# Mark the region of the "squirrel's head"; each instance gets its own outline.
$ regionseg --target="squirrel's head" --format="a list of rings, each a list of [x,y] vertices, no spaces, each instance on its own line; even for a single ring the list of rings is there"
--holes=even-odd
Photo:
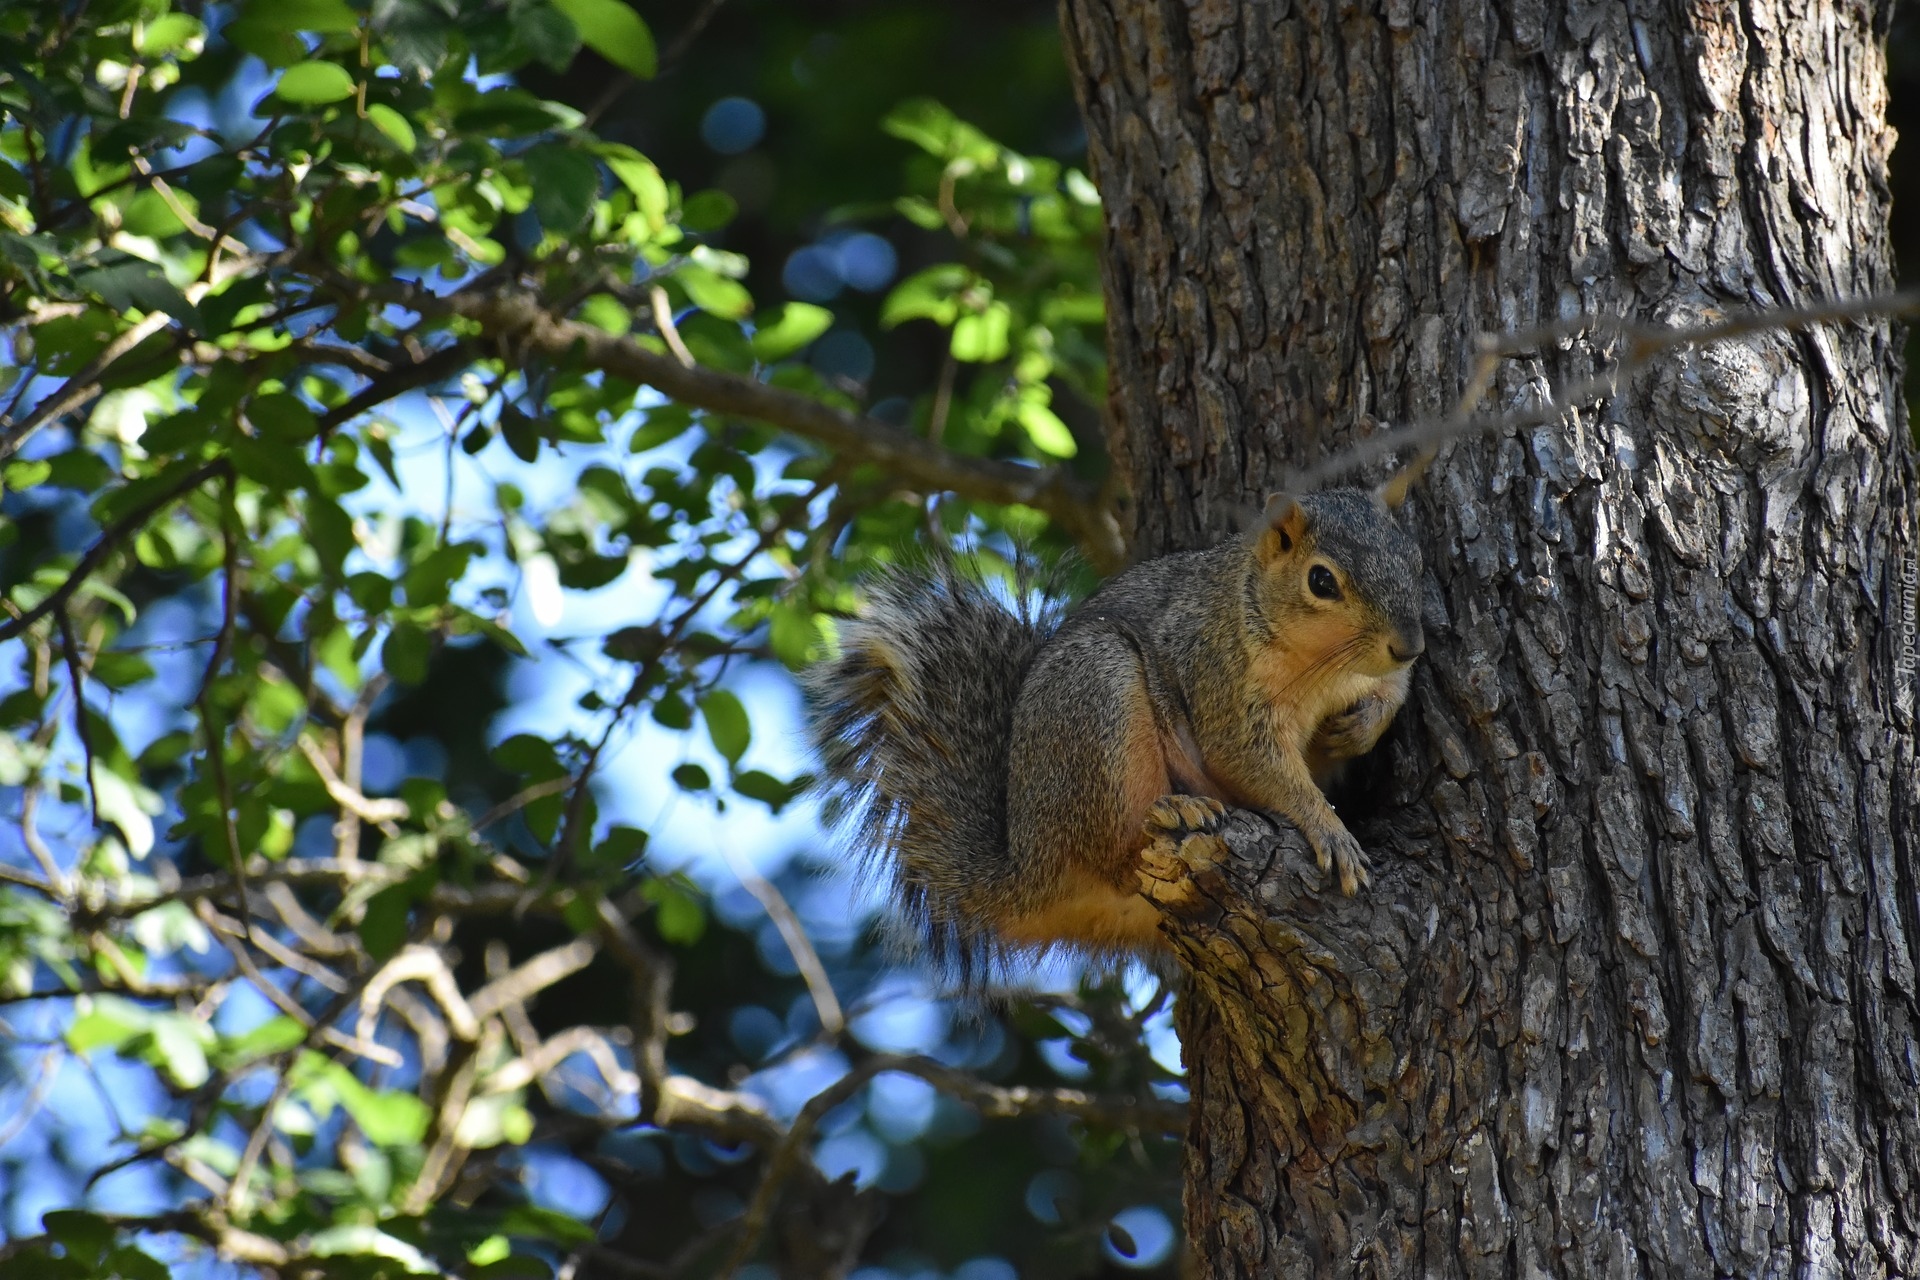
[[[1420,547],[1402,528],[1392,513],[1406,489],[1391,482],[1377,491],[1345,487],[1297,497],[1282,493],[1271,495],[1251,538],[1256,570],[1255,592],[1262,617],[1273,633],[1295,638],[1317,653],[1343,652],[1346,659],[1341,665],[1367,675],[1384,676],[1403,669],[1425,650],[1418,595],[1422,566]]]

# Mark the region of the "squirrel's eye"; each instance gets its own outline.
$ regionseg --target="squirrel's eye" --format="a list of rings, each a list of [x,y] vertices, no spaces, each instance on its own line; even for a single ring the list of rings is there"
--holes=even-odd
[[[1340,589],[1332,572],[1323,565],[1315,565],[1310,570],[1308,580],[1309,588],[1316,597],[1331,601],[1340,599]]]

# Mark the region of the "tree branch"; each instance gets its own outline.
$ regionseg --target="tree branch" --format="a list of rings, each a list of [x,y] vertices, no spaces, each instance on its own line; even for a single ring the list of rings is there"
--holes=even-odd
[[[1031,506],[1055,520],[1100,568],[1116,567],[1126,554],[1113,516],[1099,506],[1093,491],[1064,470],[959,454],[893,426],[751,378],[698,366],[685,366],[672,356],[657,354],[633,340],[549,313],[534,296],[523,293],[488,294],[469,288],[440,299],[409,290],[400,301],[424,313],[452,313],[476,322],[490,339],[552,359],[571,358],[633,382],[652,387],[677,401],[710,411],[764,422],[819,444],[852,461],[874,464],[909,485],[932,490],[950,490],[979,501]]]
[[[67,379],[60,388],[38,403],[21,422],[0,438],[0,462],[10,458],[40,427],[77,407],[93,394],[103,374],[122,357],[172,322],[172,317],[165,312],[153,311],[114,338],[91,360]]]

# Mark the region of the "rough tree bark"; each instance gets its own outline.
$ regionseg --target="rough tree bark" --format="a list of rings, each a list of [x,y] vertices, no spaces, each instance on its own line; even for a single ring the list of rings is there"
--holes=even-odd
[[[1203,1275],[1883,1275],[1920,1273],[1920,1024],[1915,1023],[1920,851],[1912,632],[1916,489],[1893,326],[1854,322],[1663,356],[1616,399],[1550,427],[1450,447],[1415,501],[1427,563],[1428,654],[1389,747],[1384,811],[1358,830],[1375,853],[1375,888],[1350,902],[1328,894],[1295,837],[1241,816],[1214,869],[1172,876],[1161,895],[1193,982],[1183,1017],[1193,1099],[1186,1216]],[[1147,555],[1216,538],[1288,471],[1385,422],[1443,412],[1460,392],[1476,334],[1587,312],[1682,324],[1737,306],[1798,304],[1890,288],[1882,43],[1887,7],[1809,0],[1468,0],[1441,6],[1406,0],[1063,0],[1063,25],[1107,212],[1113,438],[1137,550]],[[1504,367],[1495,407],[1523,406],[1605,366],[1605,343],[1580,340]]]

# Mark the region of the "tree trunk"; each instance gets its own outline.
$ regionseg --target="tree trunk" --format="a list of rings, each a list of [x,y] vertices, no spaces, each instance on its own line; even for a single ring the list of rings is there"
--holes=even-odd
[[[1203,1275],[1880,1275],[1920,1273],[1920,1029],[1915,1022],[1920,850],[1913,638],[1916,486],[1895,326],[1872,320],[1664,354],[1614,398],[1545,427],[1451,445],[1413,501],[1426,563],[1428,651],[1388,745],[1384,811],[1355,829],[1374,854],[1375,886],[1351,901],[1329,892],[1295,834],[1237,817],[1229,857],[1163,887],[1177,946],[1194,977],[1182,1017],[1194,1113],[1187,1168],[1190,1239]],[[1107,212],[1113,445],[1137,551],[1147,555],[1218,538],[1289,472],[1388,422],[1445,412],[1461,391],[1476,335],[1587,312],[1687,324],[1735,307],[1801,304],[1890,288],[1882,7],[1800,0],[1649,3],[1064,0],[1064,31]],[[1504,365],[1492,407],[1524,407],[1609,366],[1618,343],[1579,339]]]

